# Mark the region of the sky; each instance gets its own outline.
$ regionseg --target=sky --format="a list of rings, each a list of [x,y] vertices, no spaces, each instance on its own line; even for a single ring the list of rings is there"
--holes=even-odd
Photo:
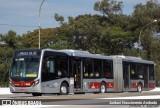
[[[34,31],[32,30],[38,29],[38,13],[42,0],[0,0],[0,34],[5,34],[10,30],[12,30],[16,32],[21,35],[22,34],[27,33],[27,31]],[[96,14],[99,12],[94,11],[93,7],[95,2],[100,1],[98,0],[45,0],[45,1],[42,6],[41,11],[40,20],[41,28],[51,28],[58,27],[59,25],[59,23],[55,21],[54,16],[55,13],[59,13],[58,14],[63,16],[66,18],[69,16],[75,17],[79,15],[88,14]],[[119,1],[123,1],[123,13],[128,15],[132,13],[135,5],[139,3],[145,4],[148,1],[146,0],[116,0]],[[32,27],[7,26],[10,25],[14,25],[29,26],[34,26]],[[4,25],[4,24],[8,24],[8,25]]]

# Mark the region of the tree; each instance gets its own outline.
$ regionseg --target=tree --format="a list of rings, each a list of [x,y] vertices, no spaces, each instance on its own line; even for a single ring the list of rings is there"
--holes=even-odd
[[[101,0],[103,1],[99,1],[94,4],[94,10],[95,10],[102,13],[104,17],[105,16],[109,16],[111,14],[117,14],[122,12],[122,2],[118,2],[114,0]]]
[[[17,35],[16,32],[15,32],[11,30],[9,31],[8,32],[8,33],[2,36],[2,40],[6,43],[7,43],[8,46],[14,48],[16,48],[17,39]]]
[[[103,1],[99,1],[94,4],[94,8],[97,12],[98,11],[103,14],[100,19],[101,29],[97,32],[99,32],[99,36],[102,37],[101,45],[100,45],[103,50],[103,53],[110,54],[108,55],[119,54],[125,54],[125,51],[128,51],[129,49],[133,49],[135,40],[136,40],[135,37],[131,31],[132,31],[132,27],[130,23],[131,19],[131,17],[127,15],[122,14],[123,2],[119,2],[114,0],[101,0]]]
[[[135,9],[132,15],[133,22],[132,20],[131,24],[132,23],[135,36],[137,36],[137,40],[138,42],[139,34],[142,28],[146,25],[150,23],[154,20],[156,20],[154,19],[160,20],[159,17],[160,19],[160,12],[159,14],[160,8],[160,4],[158,4],[155,0],[151,0],[146,3],[147,4],[141,5],[143,4],[137,4],[135,7]],[[152,59],[153,47],[152,45],[154,44],[153,31],[155,31],[159,29],[160,29],[159,27],[155,25],[155,23],[153,23],[153,24],[145,27],[142,32],[140,38],[141,38],[141,42],[143,47],[143,51],[146,51],[147,55],[146,54],[146,58],[151,60]]]
[[[129,49],[133,47],[133,36],[131,32],[127,32],[122,30],[122,28],[117,26],[112,26],[114,27],[109,27],[107,28],[105,27],[100,30],[99,34],[101,35],[102,39],[101,44],[101,48],[103,48],[103,52],[106,54],[110,55],[125,54],[124,50],[125,51],[127,49]]]
[[[98,19],[100,17],[96,15],[93,15],[95,16],[89,15],[85,14],[87,15],[81,15],[75,18],[72,22],[73,23],[70,23],[68,27],[70,38],[70,39],[73,43],[76,49],[87,50],[88,50],[95,53],[96,52],[97,52],[99,44],[98,43],[100,38],[97,33],[99,32],[97,32],[100,26],[100,23]]]
[[[13,53],[14,50],[12,48],[6,47],[0,47],[0,53],[1,51],[0,56],[0,82],[4,83],[9,82],[9,72],[10,68],[11,60]]]
[[[64,21],[64,17],[59,15],[56,13],[54,16],[55,20],[58,21],[61,26],[65,24]]]

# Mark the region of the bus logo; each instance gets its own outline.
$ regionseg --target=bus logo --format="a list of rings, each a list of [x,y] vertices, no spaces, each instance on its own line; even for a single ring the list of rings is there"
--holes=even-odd
[[[11,105],[11,100],[2,100],[2,105]]]

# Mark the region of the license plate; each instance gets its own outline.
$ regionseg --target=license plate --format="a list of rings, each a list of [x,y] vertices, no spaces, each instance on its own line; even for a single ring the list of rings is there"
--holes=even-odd
[[[22,89],[20,89],[20,92],[26,92],[26,90]]]

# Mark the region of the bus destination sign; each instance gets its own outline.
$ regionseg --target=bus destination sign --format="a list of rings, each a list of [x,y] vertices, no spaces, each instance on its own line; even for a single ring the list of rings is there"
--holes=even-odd
[[[21,52],[20,51],[19,56],[37,56],[37,52],[35,51],[31,51],[33,52]]]
[[[33,51],[29,50],[27,51],[19,51],[15,52],[14,56],[17,57],[21,57],[34,56],[40,56],[40,51],[37,51],[33,50],[35,51],[31,50]]]

